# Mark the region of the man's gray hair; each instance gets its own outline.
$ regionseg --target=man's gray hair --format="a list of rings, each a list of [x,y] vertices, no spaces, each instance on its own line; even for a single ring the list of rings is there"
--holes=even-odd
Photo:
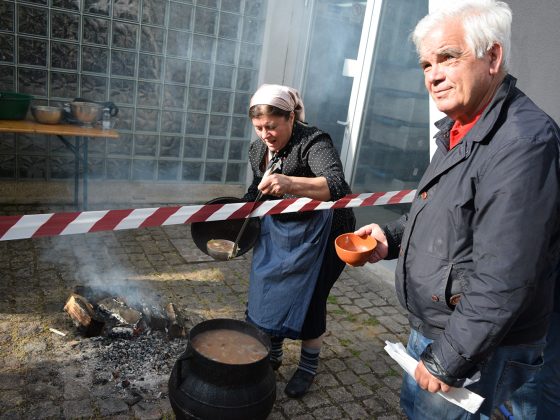
[[[462,21],[465,34],[465,41],[474,52],[477,58],[482,58],[487,51],[496,43],[501,44],[503,51],[502,70],[507,72],[510,58],[511,40],[511,27],[512,15],[510,7],[504,1],[488,0],[463,0],[455,2],[448,3],[422,18],[415,28],[411,36],[419,56],[421,52],[421,44],[423,39],[432,29],[450,19],[458,19]]]

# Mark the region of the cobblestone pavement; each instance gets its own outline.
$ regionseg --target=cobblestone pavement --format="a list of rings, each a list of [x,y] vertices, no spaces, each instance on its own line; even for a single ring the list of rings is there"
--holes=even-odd
[[[135,339],[83,338],[62,307],[77,284],[99,287],[128,296],[140,294],[162,304],[173,302],[188,313],[193,324],[205,319],[225,318],[243,319],[250,264],[250,253],[229,262],[214,262],[195,248],[188,225],[0,242],[0,419],[84,418],[139,419],[174,419],[168,397],[167,382],[172,365],[185,346],[185,339],[168,340],[157,334]],[[401,370],[383,350],[385,340],[406,342],[407,320],[387,280],[370,269],[347,267],[333,289],[329,301],[328,329],[318,374],[309,394],[299,400],[287,399],[282,390],[295,368],[299,354],[299,342],[288,340],[285,349],[285,362],[277,373],[277,399],[269,419],[404,419],[398,406],[398,392],[401,381]],[[60,335],[50,329],[62,332],[65,336]]]
[[[76,285],[100,287],[129,296],[133,290],[162,303],[173,302],[192,316],[193,322],[220,317],[243,319],[250,264],[250,253],[229,262],[215,262],[197,250],[191,238],[189,226],[164,227],[0,242],[0,419],[74,418],[169,419],[174,418],[167,395],[167,382],[172,365],[185,346],[184,338],[166,341],[153,333],[151,346],[166,349],[165,360],[146,359],[142,377],[129,368],[132,361],[122,357],[125,352],[133,352],[134,340],[91,338],[80,337],[63,306]],[[364,269],[347,268],[333,289],[329,301],[328,335],[321,356],[319,372],[309,394],[299,401],[286,398],[282,390],[295,368],[299,354],[299,342],[287,340],[284,363],[277,373],[278,388],[277,397],[270,419],[356,419],[360,418],[399,419],[398,392],[402,372],[383,350],[384,340],[405,342],[406,318],[395,300],[393,291],[381,278]],[[65,336],[51,332],[50,328],[63,332]]]

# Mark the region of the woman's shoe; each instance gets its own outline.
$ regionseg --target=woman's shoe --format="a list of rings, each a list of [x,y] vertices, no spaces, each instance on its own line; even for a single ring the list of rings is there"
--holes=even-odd
[[[287,396],[291,398],[300,398],[305,395],[308,391],[314,379],[314,375],[301,369],[297,369],[287,384],[284,391]]]

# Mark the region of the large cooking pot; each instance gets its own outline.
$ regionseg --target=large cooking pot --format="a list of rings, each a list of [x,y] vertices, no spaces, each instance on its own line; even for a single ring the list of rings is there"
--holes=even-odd
[[[196,247],[206,254],[210,255],[207,248],[208,241],[214,239],[225,239],[234,242],[243,224],[244,219],[234,219],[230,220],[191,223],[191,235]],[[253,247],[260,234],[260,220],[257,216],[249,219],[249,221],[239,242],[239,250],[235,256],[243,255]],[[209,201],[204,204],[218,204],[239,203],[243,200],[233,197],[220,197]]]
[[[276,379],[269,360],[271,345],[267,335],[247,322],[230,319],[213,319],[198,324],[189,331],[187,349],[174,364],[168,384],[170,402],[177,419],[208,419],[235,420],[266,419],[273,407],[276,397]],[[223,330],[240,332],[258,340],[265,350],[265,356],[253,362],[231,364],[211,359],[193,345],[193,341],[203,333],[213,331],[220,334]]]

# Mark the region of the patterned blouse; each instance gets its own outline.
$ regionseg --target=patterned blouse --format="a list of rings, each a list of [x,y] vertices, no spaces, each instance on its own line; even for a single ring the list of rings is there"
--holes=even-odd
[[[329,135],[315,127],[311,127],[296,121],[293,129],[292,136],[286,146],[278,153],[282,161],[281,173],[288,176],[307,177],[318,177],[322,176],[326,178],[332,201],[337,200],[352,192],[345,180],[341,161]],[[249,159],[254,177],[248,191],[242,199],[248,201],[254,201],[258,193],[257,187],[263,177],[268,149],[261,139],[251,142],[249,153]],[[352,209],[334,209],[331,231],[331,237],[346,232],[353,231],[355,227],[355,219]],[[281,220],[304,220],[309,217],[311,212],[302,212],[272,216]],[[264,196],[262,200],[278,199],[278,197]],[[286,194],[281,198],[298,198],[297,196]]]

